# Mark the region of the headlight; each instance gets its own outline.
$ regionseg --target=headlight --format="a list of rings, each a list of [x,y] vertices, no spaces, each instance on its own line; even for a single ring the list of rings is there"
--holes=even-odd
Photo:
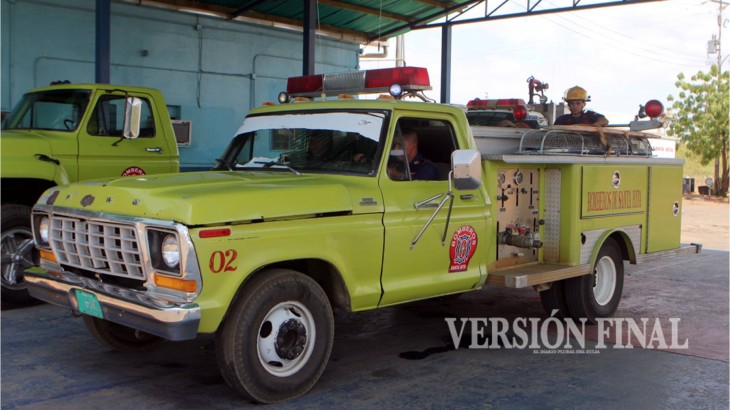
[[[33,234],[33,239],[37,247],[41,247],[46,249],[50,247],[49,240],[50,242],[50,229],[51,231],[50,217],[48,214],[41,212],[34,212],[31,219]]]
[[[148,231],[148,246],[151,264],[153,269],[169,274],[178,275],[180,274],[182,259],[182,247],[180,243],[176,232],[151,228]]]
[[[178,241],[176,235],[172,234],[167,234],[163,239],[161,245],[161,250],[162,258],[166,266],[171,269],[176,269],[180,262],[180,249]]]
[[[50,219],[48,216],[42,216],[39,221],[38,226],[38,233],[40,238],[44,244],[48,244],[49,242]]]

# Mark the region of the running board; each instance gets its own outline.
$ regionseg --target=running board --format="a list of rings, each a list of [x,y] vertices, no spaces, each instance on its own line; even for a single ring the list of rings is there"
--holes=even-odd
[[[591,273],[591,265],[587,264],[586,265],[570,266],[554,264],[533,264],[529,265],[523,265],[516,267],[488,273],[487,284],[513,288],[521,288],[528,287],[584,275]]]

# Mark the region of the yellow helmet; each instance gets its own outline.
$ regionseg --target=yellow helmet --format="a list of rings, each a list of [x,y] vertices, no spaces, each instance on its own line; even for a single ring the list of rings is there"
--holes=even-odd
[[[576,86],[570,88],[566,90],[564,95],[563,100],[567,102],[568,101],[577,100],[590,101],[590,97],[585,89],[581,87],[576,85]]]

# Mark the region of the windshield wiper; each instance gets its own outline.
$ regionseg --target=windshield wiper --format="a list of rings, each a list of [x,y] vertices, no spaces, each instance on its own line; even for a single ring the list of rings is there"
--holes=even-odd
[[[264,165],[264,168],[269,168],[273,166],[279,166],[287,168],[290,171],[297,175],[301,175],[301,172],[300,172],[293,168],[287,163],[283,163],[277,160],[278,161],[267,161],[269,162],[261,161],[257,161],[253,162],[256,164],[260,164]]]
[[[224,165],[227,169],[229,171],[233,171],[237,164],[236,162],[232,162],[228,160],[219,158],[215,159],[217,165]]]

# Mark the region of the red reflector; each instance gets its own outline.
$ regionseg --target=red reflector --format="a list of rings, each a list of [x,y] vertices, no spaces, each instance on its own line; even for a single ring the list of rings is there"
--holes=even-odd
[[[365,78],[365,88],[387,88],[394,84],[399,84],[403,86],[419,86],[430,87],[430,81],[427,69],[419,67],[399,67],[393,68],[370,70],[366,71]]]
[[[323,75],[310,75],[308,76],[290,77],[287,82],[287,93],[294,94],[314,92],[322,91],[323,87]]]
[[[217,237],[230,236],[230,229],[228,228],[220,228],[222,229],[217,229],[201,230],[199,233],[199,237],[202,238],[208,238]]]
[[[513,111],[513,115],[517,121],[521,121],[525,119],[527,116],[528,112],[526,106],[522,105],[519,105],[514,107]]]
[[[645,108],[645,112],[650,118],[654,118],[659,117],[663,113],[664,109],[663,105],[660,101],[656,100],[651,100],[646,103]]]

